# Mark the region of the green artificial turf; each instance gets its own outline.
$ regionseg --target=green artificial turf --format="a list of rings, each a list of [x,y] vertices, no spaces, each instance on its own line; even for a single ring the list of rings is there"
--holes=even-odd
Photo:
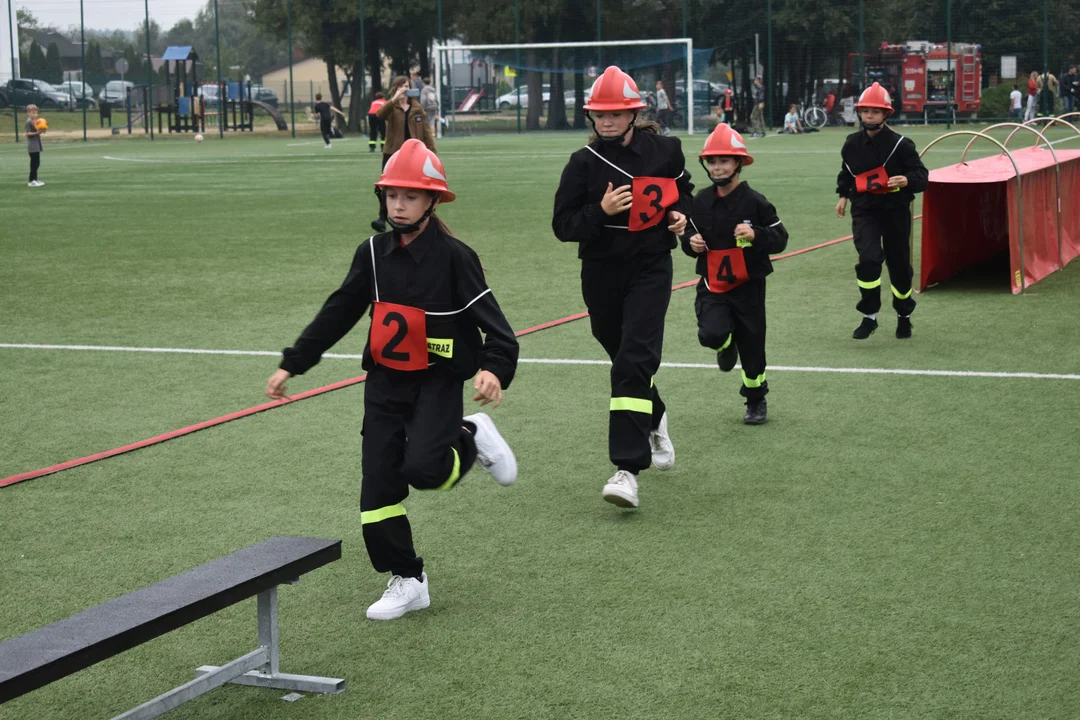
[[[1076,673],[1080,542],[1074,524],[1080,498],[1080,380],[820,371],[886,369],[1079,374],[1080,282],[1075,264],[1012,297],[1006,267],[972,274],[919,295],[913,339],[897,341],[887,298],[877,334],[856,344],[855,251],[849,241],[778,262],[768,282],[770,423],[744,427],[738,373],[722,376],[696,338],[692,288],[673,294],[665,337],[665,361],[695,366],[662,368],[656,381],[668,405],[677,458],[673,471],[642,473],[640,511],[623,512],[599,498],[607,475],[608,367],[524,361],[495,418],[521,463],[519,484],[502,489],[478,468],[451,493],[415,493],[405,502],[431,581],[432,608],[383,624],[363,617],[386,583],[368,564],[359,525],[361,384],[138,451],[0,490],[0,640],[7,639],[279,533],[344,539],[344,559],[279,590],[283,671],[346,678],[344,694],[282,703],[283,691],[223,687],[171,713],[177,718],[1080,718]],[[0,146],[0,342],[276,352],[291,342],[342,277],[374,214],[378,158],[356,137],[325,150],[316,138],[233,138],[47,144],[38,190],[25,187],[26,155],[19,145]],[[0,478],[94,453],[262,403],[275,357],[0,348]],[[582,311],[575,249],[557,243],[550,230],[552,198],[565,158],[585,140],[576,134],[448,138],[438,146],[458,201],[438,212],[480,255],[491,287],[517,330]],[[199,664],[220,664],[255,648],[255,602],[247,601],[1,706],[0,719],[111,717],[187,680]],[[749,142],[756,161],[743,176],[776,205],[797,250],[851,233],[833,213],[841,131]],[[603,360],[582,320],[521,338],[524,359]],[[296,393],[361,374],[358,360],[328,359],[289,386]],[[964,141],[950,141],[927,158],[932,167],[957,161]],[[363,322],[333,352],[359,353],[366,330]],[[705,136],[683,138],[690,172],[700,181],[695,156]],[[692,260],[675,254],[676,281],[693,279]],[[904,127],[921,148],[942,130]]]

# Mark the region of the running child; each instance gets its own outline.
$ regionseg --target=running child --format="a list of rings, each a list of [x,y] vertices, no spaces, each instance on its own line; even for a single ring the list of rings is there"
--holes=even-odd
[[[837,192],[840,197],[835,209],[837,216],[843,218],[850,198],[854,241],[859,261],[855,268],[861,298],[855,307],[864,317],[851,336],[858,340],[867,339],[878,328],[877,313],[881,305],[881,271],[883,262],[888,267],[894,308],[898,315],[896,338],[910,338],[912,334],[911,314],[917,305],[913,297],[910,237],[912,220],[911,207],[915,193],[923,192],[928,184],[928,171],[921,161],[914,142],[893,131],[886,123],[893,110],[889,93],[876,82],[862,93],[855,107],[863,126],[861,130],[848,136],[841,150],[842,166],[837,179]]]
[[[766,278],[773,270],[769,255],[782,252],[787,246],[788,234],[771,203],[741,179],[742,169],[754,163],[740,134],[723,122],[708,137],[699,158],[712,183],[695,196],[690,226],[697,232],[682,237],[682,251],[696,259],[696,272],[702,277],[696,288],[695,310],[698,322],[698,338],[701,345],[715,351],[720,371],[730,372],[741,355],[742,381],[740,393],[746,400],[745,425],[759,425],[767,422],[766,337]]]
[[[671,295],[672,277],[671,251],[676,245],[674,234],[683,234],[693,197],[679,138],[661,135],[656,123],[637,122],[638,111],[646,106],[632,77],[612,65],[595,82],[586,109],[594,132],[586,147],[573,153],[562,174],[554,203],[553,232],[560,241],[578,243],[583,297],[588,308],[592,333],[612,359],[609,422],[609,458],[617,470],[603,487],[602,498],[621,507],[638,508],[637,476],[651,465],[663,470],[674,466],[674,450],[669,434],[666,407],[652,381],[661,361],[665,317]]]
[[[313,112],[317,113],[320,119],[320,130],[327,149],[331,149],[332,125],[332,112],[340,115],[342,119],[346,119],[345,114],[339,109],[326,102],[323,102],[321,93],[317,93],[315,97],[316,101]]]
[[[369,153],[375,153],[377,141],[381,147],[385,144],[386,132],[386,123],[377,114],[378,110],[386,103],[385,95],[381,92],[376,92],[368,111]]]
[[[441,161],[420,140],[410,138],[389,161],[376,185],[392,231],[373,236],[357,248],[347,277],[292,346],[285,349],[280,367],[268,380],[266,394],[273,399],[286,399],[286,380],[308,370],[372,308],[370,329],[362,366],[369,373],[365,385],[362,454],[361,523],[365,545],[375,570],[392,574],[386,592],[366,610],[368,619],[389,620],[429,606],[428,578],[422,560],[416,553],[403,502],[411,487],[420,490],[449,490],[458,484],[476,461],[504,487],[517,479],[517,459],[486,413],[463,416],[463,382],[474,377],[475,401],[496,408],[514,376],[518,357],[518,341],[485,281],[477,253],[454,237],[434,213],[438,204],[454,201]]]
[[[47,122],[39,116],[39,107],[31,103],[26,109],[27,119],[23,129],[27,140],[27,148],[30,160],[30,167],[28,187],[40,187],[46,184],[38,179],[38,173],[40,166],[40,158],[43,151],[42,136],[48,130]]]

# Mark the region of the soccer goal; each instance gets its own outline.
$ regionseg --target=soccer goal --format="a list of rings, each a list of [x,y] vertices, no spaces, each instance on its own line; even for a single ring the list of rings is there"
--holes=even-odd
[[[704,78],[695,78],[695,69],[707,70],[712,49],[695,52],[691,38],[662,39],[625,41],[462,45],[446,44],[434,46],[435,85],[442,119],[439,131],[454,134],[504,132],[592,130],[583,111],[594,81],[608,65],[616,65],[633,76],[647,106],[639,117],[657,122],[668,131],[693,134],[711,112],[724,88]],[[660,81],[668,102],[666,107],[657,86]]]

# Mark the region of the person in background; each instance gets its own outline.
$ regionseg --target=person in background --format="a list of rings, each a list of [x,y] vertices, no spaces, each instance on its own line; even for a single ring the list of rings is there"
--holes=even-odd
[[[785,134],[801,134],[804,130],[798,114],[798,108],[796,104],[791,104],[789,111],[785,116],[784,121],[784,126],[781,132]]]
[[[1041,76],[1039,86],[1039,91],[1037,103],[1037,115],[1042,117],[1053,116],[1055,112],[1056,97],[1058,92],[1059,84],[1057,78],[1051,73],[1047,72]]]
[[[1018,88],[1018,85],[1013,84],[1009,99],[1009,118],[1018,122],[1021,121],[1023,116],[1022,95]]]
[[[656,81],[656,119],[665,134],[669,131],[672,114],[672,106],[661,80]]]
[[[733,126],[735,122],[734,102],[733,91],[729,86],[725,91],[718,104],[716,112],[719,122]]]
[[[418,90],[422,90],[424,85],[424,81],[422,80],[419,72],[411,72],[411,84],[413,89]]]
[[[38,180],[38,170],[40,166],[40,157],[43,150],[41,135],[46,132],[47,126],[42,129],[38,129],[38,119],[39,107],[33,104],[26,107],[27,119],[23,130],[27,140],[27,148],[30,160],[30,169],[28,187],[41,187],[45,184]]]
[[[1064,109],[1065,114],[1071,113],[1075,111],[1077,107],[1077,98],[1080,97],[1080,75],[1078,75],[1076,65],[1071,65],[1067,73],[1063,75],[1060,92],[1063,99]]]
[[[332,113],[336,113],[344,119],[347,118],[342,111],[326,102],[322,101],[322,97],[321,93],[316,93],[316,103],[314,107],[314,112],[319,116],[320,129],[326,149],[331,149]]]
[[[765,137],[766,133],[766,127],[764,118],[765,104],[765,90],[762,79],[759,75],[751,87],[751,93],[753,104],[753,109],[751,116],[752,137]]]
[[[377,112],[386,102],[384,93],[380,92],[376,92],[368,111],[369,150],[370,154],[375,152],[377,141],[381,146],[385,146],[386,132],[386,125],[385,121],[378,117]]]
[[[1040,74],[1036,71],[1031,71],[1027,86],[1027,100],[1026,111],[1024,117],[1025,122],[1034,118],[1036,114],[1036,96],[1040,87]]]
[[[436,91],[432,84],[430,76],[423,78],[423,87],[420,93],[419,102],[424,111],[431,126],[433,136],[438,136],[437,130],[440,119],[438,101]]]

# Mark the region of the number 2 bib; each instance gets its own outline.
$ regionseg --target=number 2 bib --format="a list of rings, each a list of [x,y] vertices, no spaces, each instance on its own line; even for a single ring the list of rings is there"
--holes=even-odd
[[[413,307],[385,302],[375,301],[369,337],[369,345],[372,356],[376,363],[395,370],[410,371],[425,370],[428,366],[428,346],[426,334],[426,315],[424,311]]]
[[[744,253],[741,247],[723,250],[707,250],[707,265],[708,273],[706,278],[708,289],[714,293],[725,293],[744,283],[749,279],[746,267]]]

